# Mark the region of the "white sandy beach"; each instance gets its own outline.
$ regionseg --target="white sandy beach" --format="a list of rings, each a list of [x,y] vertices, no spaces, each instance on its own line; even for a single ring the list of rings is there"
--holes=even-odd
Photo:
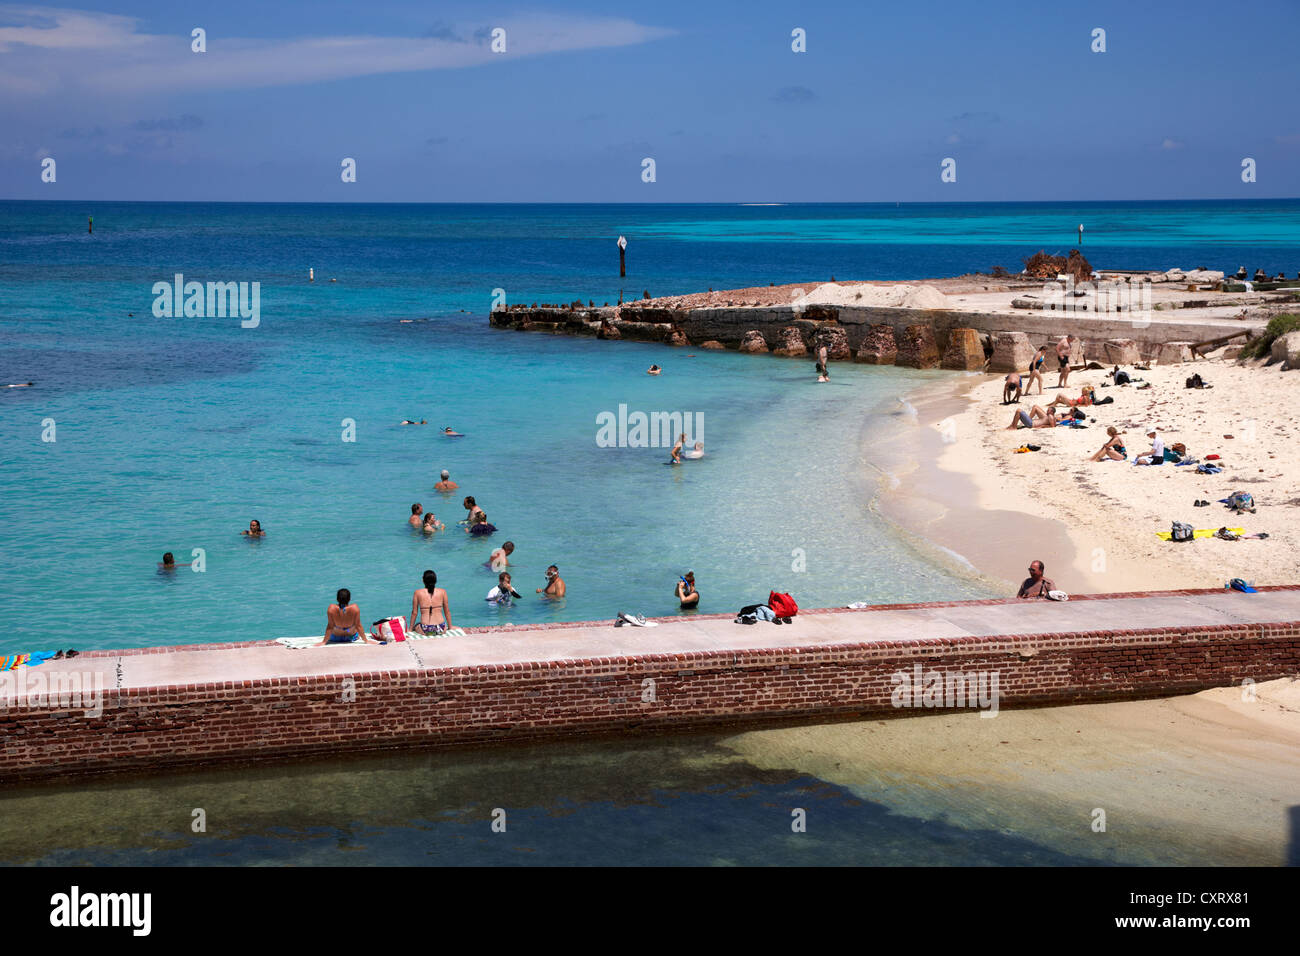
[[[949,508],[1022,513],[1057,523],[1072,545],[1073,555],[1052,534],[1006,534],[990,522],[973,521],[967,540],[938,542],[969,557],[976,566],[1009,580],[1033,559],[1042,559],[1059,588],[1080,593],[1218,586],[1237,576],[1257,584],[1291,584],[1300,578],[1300,452],[1295,415],[1300,403],[1300,374],[1213,360],[1129,371],[1153,384],[1143,391],[1133,386],[1097,388],[1098,397],[1114,396],[1114,403],[1086,409],[1089,427],[1006,430],[1015,410],[1045,404],[1057,395],[1055,372],[1046,374],[1044,395],[1025,396],[1019,405],[1001,405],[1003,375],[984,376],[969,392],[965,410],[925,424],[943,435],[937,464],[945,473],[962,475],[973,484],[975,501],[949,500]],[[1145,432],[1154,426],[1168,446],[1182,442],[1193,459],[1219,454],[1225,471],[1217,475],[1199,474],[1194,466],[1134,466],[1131,459],[1151,447]],[[1210,538],[1175,544],[1156,537],[1176,520],[1212,530],[1223,526],[1270,534],[1267,540],[1228,541]],[[1106,440],[1108,424],[1123,430],[1129,461],[1088,461]],[[1234,515],[1217,501],[1240,489],[1255,496],[1256,514]],[[1101,371],[1072,372],[1065,394],[1074,399],[1084,383],[1099,386],[1107,380]],[[983,567],[978,553],[990,546],[1016,566]],[[1198,371],[1213,389],[1186,389],[1184,380]],[[1039,452],[1015,453],[1026,442],[1042,446]],[[1193,507],[1196,500],[1210,500],[1210,507]]]

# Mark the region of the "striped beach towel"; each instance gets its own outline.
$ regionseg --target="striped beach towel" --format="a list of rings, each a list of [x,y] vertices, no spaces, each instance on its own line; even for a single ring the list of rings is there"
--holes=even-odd
[[[301,649],[320,645],[321,637],[317,636],[306,637],[278,638],[275,642],[292,649]],[[425,640],[450,637],[463,637],[467,636],[464,630],[459,628],[452,628],[440,635],[428,635],[408,633],[406,639],[410,641]],[[346,644],[323,645],[324,646],[350,646]],[[364,642],[358,641],[350,642],[351,645],[356,645]]]

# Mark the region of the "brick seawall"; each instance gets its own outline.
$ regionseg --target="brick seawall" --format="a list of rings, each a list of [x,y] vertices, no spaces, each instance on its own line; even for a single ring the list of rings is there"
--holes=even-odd
[[[804,612],[788,627],[735,625],[729,615],[670,619],[654,630],[591,624],[475,632],[464,638],[361,647],[290,650],[273,643],[101,651],[12,673],[53,685],[57,675],[101,675],[102,710],[26,695],[11,682],[0,696],[0,780],[411,747],[447,746],[581,734],[657,733],[764,722],[916,715],[925,711],[894,707],[895,673],[922,664],[924,671],[998,673],[1001,708],[1069,704],[1182,694],[1252,679],[1259,681],[1300,673],[1300,588],[1270,588],[1254,596],[1214,590],[1093,596],[1064,604],[994,601],[876,607],[859,611]]]

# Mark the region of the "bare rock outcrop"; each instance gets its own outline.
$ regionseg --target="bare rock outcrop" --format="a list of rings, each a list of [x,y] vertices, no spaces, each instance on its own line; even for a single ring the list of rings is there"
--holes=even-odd
[[[1285,362],[1286,368],[1293,369],[1300,368],[1300,332],[1292,332],[1276,337],[1271,346],[1270,359]]]
[[[673,328],[667,333],[666,344],[677,347],[690,346],[690,342],[684,331],[678,328]]]
[[[856,356],[857,361],[869,364],[884,365],[893,365],[897,354],[897,343],[893,326],[888,324],[872,324],[864,337]]]
[[[941,358],[937,345],[933,328],[927,324],[917,324],[906,327],[899,342],[895,364],[899,366],[923,369],[938,367]]]
[[[767,344],[761,332],[756,330],[752,330],[745,332],[738,347],[741,353],[765,353],[769,351]]]
[[[607,319],[602,319],[596,337],[600,339],[619,340],[622,336],[620,330]]]
[[[974,328],[957,328],[950,330],[948,342],[940,364],[945,369],[972,371],[981,370],[984,366],[986,359],[980,335]]]
[[[700,349],[717,350],[723,350],[727,347],[723,343],[715,340],[711,340],[701,343]]]

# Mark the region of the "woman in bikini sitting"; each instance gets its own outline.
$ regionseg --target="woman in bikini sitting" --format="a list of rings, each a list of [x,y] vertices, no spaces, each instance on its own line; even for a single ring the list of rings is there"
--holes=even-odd
[[[336,597],[337,603],[330,605],[327,611],[327,627],[324,638],[317,646],[334,643],[353,643],[360,640],[366,643],[383,643],[369,639],[361,627],[359,607],[351,602],[350,590],[343,588],[338,590]]]
[[[436,586],[437,576],[433,570],[426,570],[423,575],[424,587],[414,592],[410,623],[412,632],[422,635],[434,635],[443,633],[451,627],[449,604],[445,590]]]
[[[1096,462],[1107,458],[1115,460],[1126,460],[1126,451],[1121,434],[1115,426],[1107,426],[1108,441],[1089,460]]]

